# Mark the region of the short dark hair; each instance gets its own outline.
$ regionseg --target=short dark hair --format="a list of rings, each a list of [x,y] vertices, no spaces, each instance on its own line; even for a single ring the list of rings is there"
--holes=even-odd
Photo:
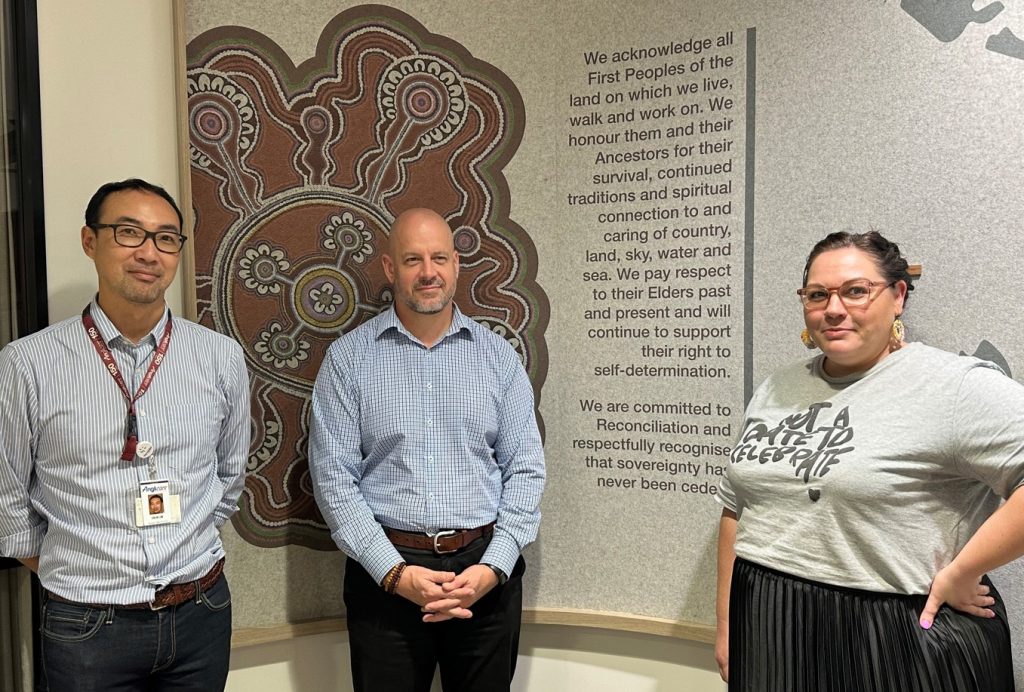
[[[913,278],[909,273],[907,260],[903,257],[897,244],[889,240],[877,231],[873,230],[865,233],[850,233],[843,231],[831,233],[814,246],[807,258],[803,272],[803,285],[806,286],[810,267],[814,259],[824,252],[846,248],[854,248],[871,256],[880,272],[887,282],[893,283],[903,280],[907,286],[907,293],[904,299],[904,305],[909,297],[909,292],[914,289]]]
[[[108,196],[112,194],[128,190],[133,190],[155,194],[169,203],[176,213],[179,223],[179,230],[184,231],[183,227],[184,223],[183,215],[175,200],[164,188],[141,179],[133,178],[116,182],[109,182],[101,186],[90,199],[85,210],[85,225],[90,228],[99,223],[99,217],[102,206]]]

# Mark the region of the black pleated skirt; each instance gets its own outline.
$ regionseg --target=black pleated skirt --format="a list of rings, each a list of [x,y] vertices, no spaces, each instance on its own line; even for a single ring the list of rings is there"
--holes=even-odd
[[[871,592],[839,587],[802,579],[737,558],[734,568],[730,601],[729,691],[762,692],[1012,692],[1014,688],[1009,628],[1004,603],[990,581],[996,618],[976,618],[943,605],[929,631],[921,628],[917,621],[928,597]]]

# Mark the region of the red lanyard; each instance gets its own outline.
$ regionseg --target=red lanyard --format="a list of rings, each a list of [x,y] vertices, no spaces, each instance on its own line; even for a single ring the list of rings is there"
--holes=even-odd
[[[97,353],[120,389],[128,405],[127,431],[125,443],[120,457],[122,461],[133,461],[138,441],[135,403],[148,389],[167,352],[171,334],[172,322],[169,314],[161,339],[158,343],[154,357],[135,395],[131,395],[115,361],[105,342],[100,335],[90,314],[90,306],[86,306],[82,314],[82,321],[86,331]]]

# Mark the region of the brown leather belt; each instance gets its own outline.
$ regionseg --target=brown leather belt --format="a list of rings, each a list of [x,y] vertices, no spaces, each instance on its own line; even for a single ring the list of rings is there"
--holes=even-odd
[[[49,599],[60,602],[96,608],[104,608],[113,607],[119,609],[149,609],[156,610],[181,604],[197,596],[195,580],[188,582],[170,584],[156,592],[152,602],[147,602],[128,604],[100,604],[82,603],[64,598],[51,592],[47,592]],[[225,559],[221,558],[207,573],[198,580],[200,593],[209,589],[222,577]]]
[[[396,547],[401,547],[432,551],[437,554],[448,554],[458,552],[480,537],[489,536],[493,533],[495,522],[473,529],[446,530],[431,534],[408,532],[384,527],[385,534]]]

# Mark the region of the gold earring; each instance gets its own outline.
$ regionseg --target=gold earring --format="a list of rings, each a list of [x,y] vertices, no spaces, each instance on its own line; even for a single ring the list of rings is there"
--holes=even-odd
[[[891,328],[890,343],[890,348],[893,352],[902,348],[905,337],[905,326],[898,316],[894,321]]]
[[[817,348],[817,345],[812,338],[808,329],[804,328],[800,334],[800,338],[805,347],[810,350]]]

